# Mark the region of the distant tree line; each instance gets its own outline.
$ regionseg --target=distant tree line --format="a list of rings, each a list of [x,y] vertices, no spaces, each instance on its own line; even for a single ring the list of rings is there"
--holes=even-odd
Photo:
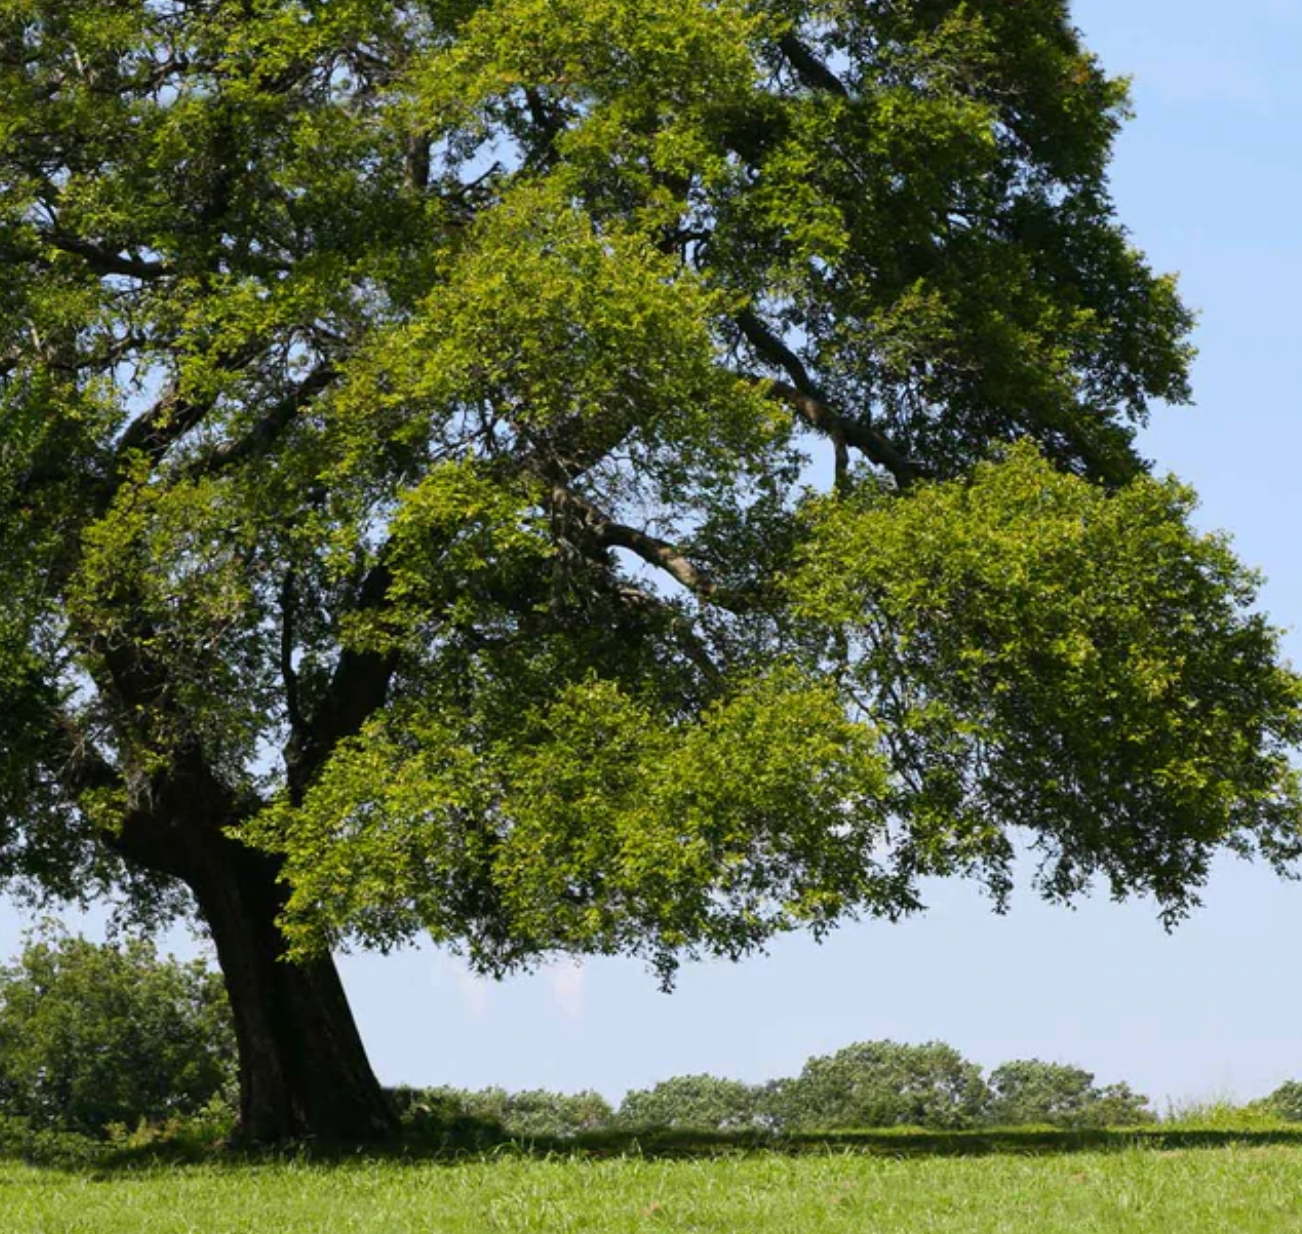
[[[1084,1068],[1033,1059],[1008,1062],[986,1073],[948,1044],[867,1041],[807,1061],[797,1076],[756,1084],[708,1075],[678,1076],[627,1094],[616,1107],[595,1091],[575,1093],[400,1087],[389,1093],[406,1123],[499,1137],[568,1138],[587,1133],[661,1131],[781,1135],[908,1126],[942,1130],[1040,1126],[1081,1130],[1156,1122],[1149,1100],[1125,1083],[1101,1084]],[[101,1137],[123,1135],[142,1125],[233,1121],[237,1101],[234,1032],[220,976],[200,961],[185,963],[159,955],[148,941],[95,944],[47,923],[30,935],[19,958],[0,968],[0,1150],[10,1127]],[[1284,1121],[1302,1122],[1302,1082],[1289,1082],[1247,1109]]]
[[[708,1075],[679,1076],[627,1094],[616,1108],[592,1091],[570,1095],[538,1091],[510,1093],[500,1089],[469,1091],[446,1087],[395,1091],[405,1115],[455,1124],[495,1126],[510,1136],[563,1136],[605,1130],[671,1129],[684,1131],[788,1134],[904,1126],[954,1130],[993,1126],[1043,1125],[1070,1129],[1144,1124],[1157,1119],[1147,1099],[1124,1083],[1099,1086],[1090,1072],[1076,1066],[1023,1059],[997,1067],[987,1076],[952,1047],[938,1042],[917,1045],[872,1041],[854,1044],[830,1055],[810,1058],[797,1076],[756,1084]]]

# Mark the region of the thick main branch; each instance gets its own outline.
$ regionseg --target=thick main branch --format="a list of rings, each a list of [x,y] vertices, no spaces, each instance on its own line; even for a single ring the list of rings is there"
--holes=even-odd
[[[926,477],[926,470],[909,458],[886,437],[872,426],[841,414],[817,385],[798,356],[751,310],[743,310],[735,319],[737,326],[762,360],[788,374],[789,382],[770,380],[768,386],[771,393],[789,404],[806,423],[831,439],[840,448],[847,446],[857,449],[871,461],[889,471],[901,487]]]
[[[648,533],[618,522],[588,499],[559,484],[553,484],[549,498],[553,506],[576,515],[581,521],[584,532],[603,548],[620,548],[630,551],[646,563],[663,571],[698,598],[725,608],[738,607],[740,600],[736,593],[717,584],[708,573],[693,563],[674,545]]]
[[[292,732],[285,754],[290,797],[299,800],[341,740],[358,734],[367,720],[385,704],[398,660],[397,651],[343,648],[328,685],[310,716],[302,719]],[[368,571],[359,589],[353,613],[377,613],[389,604],[394,575],[383,558]]]
[[[804,85],[812,89],[836,94],[842,97],[849,97],[849,92],[844,84],[808,46],[793,33],[789,32],[778,39],[778,46]]]
[[[211,475],[266,454],[300,413],[320,394],[332,385],[339,377],[338,369],[324,363],[309,374],[283,398],[274,404],[240,437],[218,445],[211,452],[195,462],[190,471],[192,475]]]
[[[176,379],[151,407],[129,423],[117,443],[114,454],[118,480],[129,467],[133,457],[142,454],[152,467],[157,465],[172,447],[191,431],[200,425],[218,403],[215,394],[197,398],[184,393]],[[214,356],[213,361],[218,368],[240,369],[254,361],[265,346],[266,339],[249,340],[225,354]]]
[[[45,232],[43,237],[46,242],[59,251],[81,257],[93,272],[102,276],[122,276],[150,282],[173,272],[171,267],[166,263],[125,254],[103,245],[60,231]]]

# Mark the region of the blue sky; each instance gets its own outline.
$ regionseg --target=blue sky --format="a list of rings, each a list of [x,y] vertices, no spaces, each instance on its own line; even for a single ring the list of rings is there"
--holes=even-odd
[[[1302,991],[1291,952],[1302,940],[1302,884],[1283,884],[1268,871],[1226,861],[1218,865],[1200,912],[1173,935],[1163,933],[1151,905],[1092,900],[1072,911],[1044,906],[1024,892],[1002,919],[969,886],[931,886],[928,914],[900,925],[874,923],[843,929],[821,947],[794,937],[742,965],[692,965],[670,997],[633,961],[563,965],[498,985],[474,981],[451,959],[429,951],[344,958],[344,975],[375,1066],[385,1082],[599,1089],[612,1096],[670,1075],[703,1071],[757,1080],[795,1071],[807,1056],[864,1039],[946,1040],[986,1067],[1019,1056],[1078,1062],[1108,1081],[1124,1078],[1161,1100],[1220,1095],[1256,1096],[1302,1071]],[[1297,419],[1302,236],[1296,221],[1302,192],[1302,4],[1297,0],[1075,0],[1075,18],[1110,71],[1132,75],[1137,116],[1121,139],[1112,179],[1121,215],[1158,269],[1180,272],[1185,299],[1201,311],[1195,407],[1158,411],[1144,445],[1159,466],[1193,483],[1203,496],[1201,523],[1231,532],[1241,557],[1265,571],[1264,605],[1280,625],[1302,627],[1302,577],[1295,549],[1302,526],[1302,428]],[[21,918],[0,908],[0,957],[17,949]],[[1302,636],[1289,634],[1290,655],[1302,663]],[[188,953],[196,944],[181,933],[169,945]]]

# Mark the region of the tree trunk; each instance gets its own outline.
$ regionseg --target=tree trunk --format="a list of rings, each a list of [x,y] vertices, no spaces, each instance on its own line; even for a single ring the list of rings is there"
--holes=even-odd
[[[186,877],[214,939],[233,1014],[239,1051],[241,1139],[262,1144],[307,1138],[323,1142],[375,1140],[397,1129],[396,1117],[371,1068],[334,963],[329,956],[295,965],[282,959],[284,940],[275,922],[285,897],[276,877],[280,862],[224,836],[209,836],[190,855]]]
[[[329,955],[296,965],[284,959],[285,941],[277,923],[288,893],[278,880],[282,859],[247,847],[227,832],[258,803],[240,799],[211,770],[197,746],[182,750],[166,773],[160,774],[110,842],[127,861],[178,879],[189,888],[214,941],[233,1016],[239,1059],[241,1140],[266,1144],[305,1139],[334,1143],[378,1140],[397,1130],[397,1115],[371,1068],[336,968]]]

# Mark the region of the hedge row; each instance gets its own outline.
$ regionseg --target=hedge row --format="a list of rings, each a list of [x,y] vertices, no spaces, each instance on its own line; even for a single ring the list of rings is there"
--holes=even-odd
[[[708,1075],[681,1076],[627,1094],[617,1108],[596,1093],[562,1094],[539,1090],[511,1094],[499,1088],[469,1091],[449,1087],[395,1090],[395,1097],[408,1118],[464,1128],[474,1125],[497,1129],[509,1136],[563,1137],[598,1131],[660,1128],[710,1132],[751,1131],[778,1135],[900,1126],[953,1130],[979,1127],[1040,1125],[1069,1128],[1132,1126],[1156,1121],[1147,1099],[1123,1083],[1098,1087],[1092,1074],[1078,1067],[1026,1059],[1007,1063],[987,1075],[953,1048],[938,1041],[918,1046],[877,1040],[852,1045],[833,1054],[809,1059],[798,1076],[756,1085]]]

